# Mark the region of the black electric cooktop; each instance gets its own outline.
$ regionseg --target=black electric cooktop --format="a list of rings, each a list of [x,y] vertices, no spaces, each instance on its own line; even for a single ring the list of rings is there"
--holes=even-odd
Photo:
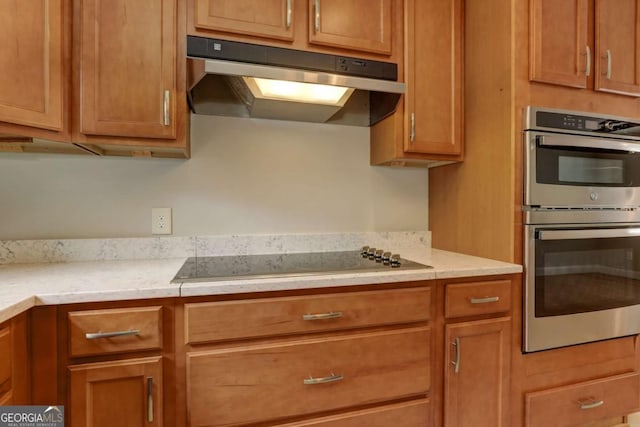
[[[387,270],[423,269],[432,267],[400,258],[396,259],[393,266],[388,262],[364,256],[361,251],[347,251],[343,252],[324,252],[280,254],[203,257],[189,257],[171,282],[174,283],[216,281],[256,278],[287,277],[330,274],[372,272],[381,272]]]

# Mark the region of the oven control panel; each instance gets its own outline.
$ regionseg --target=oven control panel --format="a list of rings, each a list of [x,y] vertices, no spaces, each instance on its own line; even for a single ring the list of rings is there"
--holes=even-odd
[[[526,118],[525,129],[534,130],[547,130],[573,133],[573,132],[585,134],[611,134],[640,137],[640,121],[634,121],[629,119],[610,116],[605,116],[591,115],[587,113],[573,112],[561,110],[547,109],[536,107],[529,107],[524,117]]]

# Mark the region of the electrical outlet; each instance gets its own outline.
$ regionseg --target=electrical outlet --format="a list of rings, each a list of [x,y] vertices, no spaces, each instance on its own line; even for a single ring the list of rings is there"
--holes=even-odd
[[[172,234],[172,212],[171,208],[152,208],[152,234]]]

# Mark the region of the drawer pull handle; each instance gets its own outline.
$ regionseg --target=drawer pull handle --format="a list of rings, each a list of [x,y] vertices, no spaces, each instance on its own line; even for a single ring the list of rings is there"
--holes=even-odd
[[[582,410],[586,410],[596,408],[603,405],[604,404],[604,400],[600,400],[595,402],[589,403],[580,403],[580,409]]]
[[[452,344],[455,348],[456,353],[455,354],[455,360],[451,362],[453,364],[454,368],[454,373],[459,373],[460,365],[461,351],[460,344],[460,340],[457,336]]]
[[[147,421],[152,424],[154,420],[154,412],[153,389],[153,377],[148,377],[147,380]]]
[[[474,298],[470,298],[470,303],[473,304],[484,304],[488,303],[497,302],[500,300],[500,296],[492,296],[494,297]]]
[[[87,333],[85,335],[86,339],[91,340],[95,339],[108,338],[127,336],[134,336],[140,335],[140,330],[135,330],[131,329],[133,330],[121,331],[109,332]]]
[[[340,374],[335,374],[331,373],[331,375],[326,377],[319,378],[315,378],[311,377],[303,380],[303,384],[306,385],[313,385],[322,384],[340,381],[344,379],[344,376]]]
[[[321,320],[339,318],[343,316],[343,312],[338,311],[336,312],[332,312],[316,314],[306,314],[302,316],[305,321]]]

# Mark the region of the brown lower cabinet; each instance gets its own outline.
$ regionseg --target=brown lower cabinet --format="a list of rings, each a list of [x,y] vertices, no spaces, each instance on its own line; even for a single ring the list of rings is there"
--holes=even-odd
[[[70,375],[70,398],[69,403],[71,426],[75,427],[150,426],[163,426],[162,358],[155,357],[121,360],[117,361],[82,364],[69,367]]]
[[[8,321],[0,324],[0,406],[5,405],[24,405],[29,403],[30,385],[30,377],[29,362],[30,358],[28,350],[28,317],[25,312]]]
[[[446,341],[451,346],[446,351],[448,363],[445,364],[444,411],[444,427],[472,426],[477,427],[507,427],[509,411],[509,379],[510,332],[511,318],[503,318],[471,321],[446,326]]]
[[[184,331],[182,342],[178,342],[178,360],[184,359],[185,391],[186,425],[190,427],[205,426],[310,426],[343,427],[372,426],[431,427],[433,414],[431,402],[433,369],[432,298],[433,282],[415,282],[388,286],[340,288],[303,294],[293,292],[256,295],[231,300],[191,299],[177,313],[177,330]]]
[[[634,336],[524,355],[520,352],[520,274],[364,286],[175,299],[130,301],[39,307],[0,325],[0,404],[64,404],[67,424],[73,427],[131,426],[374,427],[570,427],[612,427],[640,408],[640,375],[637,371],[637,344]]]

